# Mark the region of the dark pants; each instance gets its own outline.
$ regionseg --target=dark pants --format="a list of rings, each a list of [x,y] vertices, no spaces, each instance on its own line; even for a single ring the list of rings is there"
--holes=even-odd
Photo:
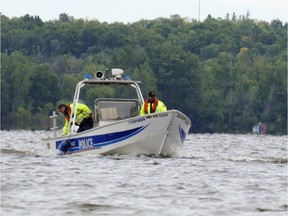
[[[89,129],[93,128],[93,119],[92,117],[88,117],[88,118],[83,119],[77,131],[77,133],[82,132]]]

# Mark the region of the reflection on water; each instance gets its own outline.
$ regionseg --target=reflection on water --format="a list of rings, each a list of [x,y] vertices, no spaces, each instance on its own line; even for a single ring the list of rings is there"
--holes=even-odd
[[[167,158],[156,157],[119,155],[111,156],[97,156],[93,155],[83,156],[57,156],[47,154],[44,144],[41,140],[51,132],[41,131],[1,131],[1,215],[125,215],[235,215],[287,215],[287,136],[269,136],[214,134],[190,134],[182,148],[175,156]]]

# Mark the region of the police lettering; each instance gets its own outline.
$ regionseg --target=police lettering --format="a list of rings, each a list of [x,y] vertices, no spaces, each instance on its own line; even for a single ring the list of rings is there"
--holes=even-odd
[[[79,149],[82,149],[93,148],[93,140],[94,139],[91,138],[87,139],[79,140]]]

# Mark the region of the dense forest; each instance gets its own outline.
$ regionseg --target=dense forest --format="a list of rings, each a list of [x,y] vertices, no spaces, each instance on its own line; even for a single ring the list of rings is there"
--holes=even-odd
[[[27,15],[13,19],[1,14],[1,130],[18,129],[49,129],[48,115],[55,110],[59,101],[71,101],[74,93],[75,84],[82,79],[87,72],[93,74],[98,70],[121,68],[133,79],[142,81],[141,87],[144,95],[151,89],[158,91],[158,98],[162,100],[169,109],[178,109],[187,115],[192,121],[191,133],[251,133],[252,127],[260,121],[267,123],[267,132],[271,134],[287,134],[287,24],[277,19],[269,22],[252,20],[248,14],[239,16],[227,14],[225,18],[214,18],[209,16],[203,21],[192,20],[175,15],[168,18],[160,18],[153,20],[143,20],[133,23],[108,23],[95,20],[76,19],[64,13],[59,15],[59,19],[43,22],[40,17]]]

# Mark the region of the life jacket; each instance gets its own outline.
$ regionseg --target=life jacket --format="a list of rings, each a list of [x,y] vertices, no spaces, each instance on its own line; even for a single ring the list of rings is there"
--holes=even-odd
[[[92,120],[93,121],[92,117],[90,116],[92,113],[91,111],[86,105],[78,103],[78,109],[77,109],[75,114],[72,115],[76,116],[75,121],[75,125],[79,126],[81,123],[83,119],[88,118],[90,117]],[[68,131],[70,120],[73,107],[73,104],[69,104],[71,105],[67,106],[67,113],[65,115],[65,124],[63,128],[62,135],[67,135],[68,133]]]
[[[150,113],[154,113],[156,110],[158,103],[158,99],[155,98],[154,102],[152,103],[152,107],[150,107],[150,111],[152,111]],[[148,105],[150,102],[149,103],[148,98],[145,102],[144,106],[144,110],[145,114],[148,114],[149,113],[148,110]]]
[[[65,118],[69,123],[70,121],[71,110],[70,106],[67,106],[68,110],[68,112],[65,116]]]

